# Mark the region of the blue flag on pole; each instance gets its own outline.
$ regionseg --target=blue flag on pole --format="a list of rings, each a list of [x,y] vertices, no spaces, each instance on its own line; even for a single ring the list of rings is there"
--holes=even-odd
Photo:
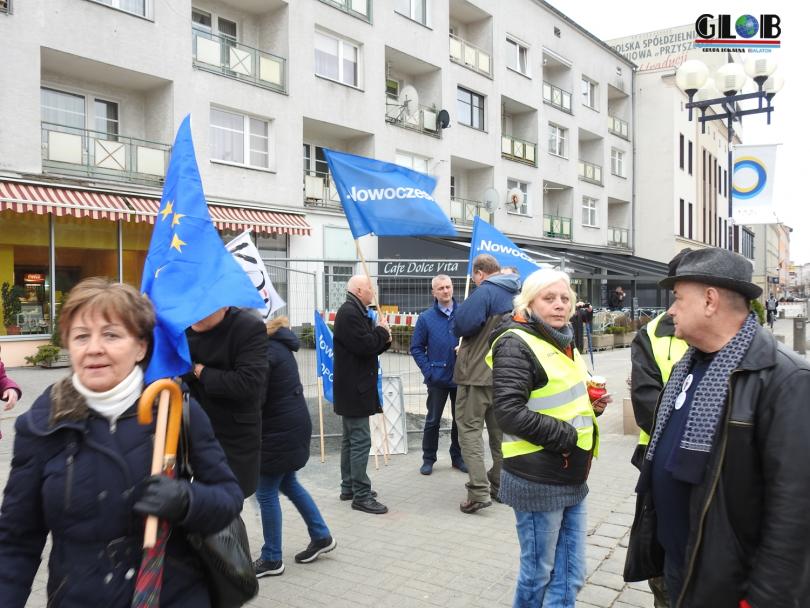
[[[355,239],[370,233],[381,236],[455,236],[457,231],[431,195],[437,183],[434,178],[399,165],[345,153],[325,150],[326,159],[353,235]]]
[[[154,335],[154,350],[145,376],[146,382],[187,373],[191,368],[191,359],[185,333],[186,328],[225,306],[262,308],[264,304],[249,278],[226,249],[210,217],[199,174],[190,129],[190,117],[186,116],[178,130],[172,151],[160,205],[144,267],[141,291],[149,297],[155,308],[157,319]]]
[[[522,279],[525,279],[528,275],[545,266],[534,261],[528,254],[523,251],[508,238],[488,223],[477,216],[475,218],[471,242],[468,273],[472,272],[473,261],[476,256],[483,253],[489,254],[496,258],[501,266],[513,266],[517,268]]]
[[[317,374],[321,377],[323,389],[324,398],[333,403],[333,383],[334,363],[333,336],[328,326],[317,309],[315,310],[314,317]]]

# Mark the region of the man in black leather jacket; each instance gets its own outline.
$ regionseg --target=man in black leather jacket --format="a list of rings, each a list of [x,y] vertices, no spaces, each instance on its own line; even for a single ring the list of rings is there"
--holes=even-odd
[[[659,283],[662,287],[674,287],[676,301],[669,310],[675,322],[675,335],[686,340],[692,347],[674,368],[660,399],[638,488],[640,499],[629,545],[624,579],[640,580],[665,574],[674,608],[698,607],[727,608],[810,608],[810,470],[806,456],[810,432],[810,366],[773,339],[752,317],[748,305],[762,290],[751,282],[751,266],[747,260],[724,249],[695,250],[684,256],[675,275]],[[717,375],[724,362],[729,370]]]

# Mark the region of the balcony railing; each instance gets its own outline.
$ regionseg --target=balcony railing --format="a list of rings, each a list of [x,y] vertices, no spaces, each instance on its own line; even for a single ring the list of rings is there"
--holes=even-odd
[[[571,240],[572,236],[571,229],[572,218],[545,214],[544,215],[544,237],[557,238]]]
[[[332,6],[349,14],[369,22],[371,22],[371,0],[320,0],[325,4]]]
[[[502,135],[502,157],[511,160],[528,164],[533,166],[537,166],[536,156],[537,148],[537,144],[516,138],[509,135]]]
[[[163,181],[168,164],[171,149],[170,145],[118,135],[43,122],[41,129],[43,171],[75,176],[89,177],[149,185],[160,185]]]
[[[232,39],[193,29],[193,63],[195,67],[280,92],[286,92],[286,59],[237,42]]]
[[[608,131],[616,135],[625,139],[629,139],[629,124],[625,121],[613,116],[608,116]]]
[[[578,175],[581,180],[598,185],[603,185],[602,176],[602,167],[600,166],[586,161],[580,160],[578,166]]]
[[[397,96],[386,95],[386,122],[400,127],[417,131],[434,137],[441,138],[441,130],[438,124],[438,111],[435,106],[429,107],[415,104],[411,101],[406,101],[403,106]]]
[[[629,248],[629,230],[625,228],[612,227],[608,226],[608,245],[618,247]]]
[[[490,77],[492,76],[492,71],[491,58],[490,54],[453,34],[449,34],[450,55],[450,59],[455,62],[465,66],[472,70]]]
[[[543,84],[543,98],[545,102],[559,109],[568,113],[572,113],[571,104],[571,93],[544,81]]]
[[[492,224],[492,213],[488,211],[483,202],[455,197],[451,197],[450,218],[453,223],[460,225],[472,225],[476,216]]]
[[[338,193],[335,187],[330,172],[323,172],[304,170],[304,205],[310,207],[316,207],[338,211],[342,211],[342,207]]]

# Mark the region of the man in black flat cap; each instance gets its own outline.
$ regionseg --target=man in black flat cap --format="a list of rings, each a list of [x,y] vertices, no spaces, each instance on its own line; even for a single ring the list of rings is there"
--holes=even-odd
[[[683,256],[674,274],[659,283],[674,290],[675,301],[668,311],[675,324],[675,335],[691,346],[674,368],[660,397],[637,489],[639,499],[624,572],[626,580],[643,580],[664,574],[673,607],[764,608],[810,607],[810,469],[806,456],[810,433],[810,365],[779,344],[750,311],[750,303],[762,290],[751,282],[752,266],[744,257],[718,247],[692,251]]]

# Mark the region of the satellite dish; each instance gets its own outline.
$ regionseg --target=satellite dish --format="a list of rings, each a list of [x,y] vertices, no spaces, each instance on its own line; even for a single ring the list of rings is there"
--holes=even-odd
[[[514,210],[516,210],[523,204],[524,200],[524,193],[518,188],[513,188],[508,191],[507,197],[507,203],[511,205]]]
[[[450,118],[448,110],[443,109],[439,111],[437,117],[437,121],[441,129],[449,128],[450,124]]]
[[[419,99],[417,89],[411,85],[407,85],[402,87],[398,96],[398,103],[402,108],[400,118],[414,121],[417,118],[419,110]]]
[[[500,198],[498,191],[494,188],[489,188],[483,192],[483,200],[485,207],[489,213],[493,213],[499,206],[499,202]]]

